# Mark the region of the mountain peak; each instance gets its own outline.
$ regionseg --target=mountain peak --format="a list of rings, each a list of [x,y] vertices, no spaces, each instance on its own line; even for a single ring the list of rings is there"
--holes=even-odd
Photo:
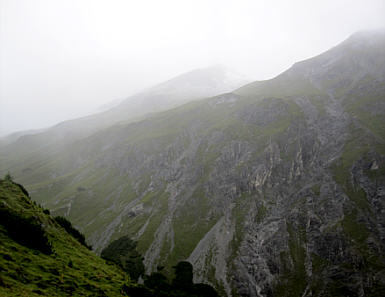
[[[385,78],[385,57],[384,53],[385,45],[385,30],[381,29],[377,30],[372,30],[356,32],[339,44],[327,51],[319,55],[309,59],[295,63],[294,65],[280,76],[287,77],[295,77],[299,75],[303,78],[307,79],[318,88],[321,86],[326,87],[331,91],[341,88],[348,89],[352,87],[356,82],[367,76],[381,78]]]
[[[179,75],[155,86],[145,92],[165,92],[179,93],[182,95],[186,95],[190,92],[193,97],[207,97],[231,91],[251,81],[244,76],[239,74],[225,66],[218,64],[208,67],[195,69]]]
[[[200,99],[230,92],[250,82],[250,80],[222,65],[215,65],[205,68],[200,68],[184,73],[152,87],[136,95],[130,97],[121,102],[122,103],[109,111],[112,112],[118,111],[126,118],[139,115],[143,115],[168,109],[178,106],[193,100]]]

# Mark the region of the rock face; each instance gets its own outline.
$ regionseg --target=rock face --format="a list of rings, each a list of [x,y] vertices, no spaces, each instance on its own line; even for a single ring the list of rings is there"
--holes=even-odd
[[[38,193],[42,203],[58,214],[66,214],[85,233],[98,252],[112,240],[127,234],[139,241],[138,248],[145,253],[145,264],[148,272],[163,264],[166,271],[179,260],[187,259],[194,265],[196,281],[212,283],[223,295],[234,296],[383,296],[385,292],[385,145],[385,32],[365,32],[354,35],[340,45],[317,57],[299,63],[272,80],[252,83],[233,92],[191,103],[132,124],[124,124],[104,130],[78,142],[65,153],[48,153],[43,156],[23,155],[23,164],[18,160],[10,160],[8,150],[3,150],[8,169],[34,193]]]

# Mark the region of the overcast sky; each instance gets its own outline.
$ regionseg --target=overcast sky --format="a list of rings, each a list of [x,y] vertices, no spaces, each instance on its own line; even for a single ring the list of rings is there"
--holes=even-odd
[[[268,79],[288,68],[295,62],[318,54],[337,44],[356,31],[381,27],[385,27],[385,0],[271,0],[267,1],[225,0],[156,0],[152,1],[142,0],[133,1],[95,0],[0,0],[0,135],[19,130],[42,128],[67,119],[83,115],[110,101],[128,96],[142,89],[192,69],[205,67],[215,64],[223,64],[254,80]]]

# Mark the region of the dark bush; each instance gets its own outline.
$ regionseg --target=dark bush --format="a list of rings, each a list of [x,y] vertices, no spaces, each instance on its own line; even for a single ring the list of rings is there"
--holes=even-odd
[[[201,283],[193,284],[193,266],[189,262],[185,261],[181,261],[174,267],[175,271],[175,276],[170,285],[169,281],[161,272],[156,272],[144,277],[144,286],[151,290],[155,296],[160,297],[217,297],[219,296],[215,289],[211,285]]]
[[[28,192],[24,187],[25,186],[20,185],[22,184],[14,183],[17,187],[18,186],[21,191],[28,197],[30,197],[29,193]]]
[[[204,297],[217,297],[219,296],[215,289],[211,286],[207,284],[199,283],[193,285],[193,294],[197,296]]]
[[[0,277],[0,287],[5,287],[6,285],[1,276]]]
[[[13,179],[13,178],[10,173],[9,171],[4,177],[4,180],[7,181],[12,181]]]
[[[193,283],[193,268],[192,264],[186,261],[181,261],[174,267],[175,271],[175,277],[172,283],[174,287],[178,287],[185,288],[192,287]]]
[[[156,291],[170,291],[171,287],[171,286],[168,282],[167,278],[161,273],[159,272],[155,272],[148,276],[145,276],[144,283],[145,286]]]
[[[0,224],[4,226],[7,231],[8,235],[14,240],[20,244],[25,246],[39,251],[46,254],[52,254],[52,247],[46,235],[45,231],[39,223],[32,217],[28,218],[24,217],[17,213],[12,210],[5,208],[0,208]]]
[[[86,188],[80,186],[78,187],[77,188],[78,193],[79,192],[86,191]]]
[[[195,296],[204,297],[218,297],[218,294],[215,289],[211,286],[207,284],[200,283],[194,284],[193,281],[193,268],[192,264],[186,261],[181,261],[174,267],[175,271],[175,276],[172,282],[172,290],[177,294],[174,296],[182,296],[191,297]]]
[[[86,247],[91,250],[93,248],[87,244],[85,240],[85,236],[72,226],[71,222],[69,221],[65,218],[61,216],[58,216],[54,218],[57,223],[62,227],[80,243]]]
[[[120,266],[124,271],[128,273],[133,280],[137,280],[144,272],[144,268],[143,259],[141,255],[136,251],[137,242],[133,241],[128,236],[124,236],[110,243],[101,253],[101,257],[105,259],[113,262]]]
[[[155,297],[155,296],[148,288],[141,286],[130,286],[124,285],[122,289],[122,291],[126,294],[131,297]]]
[[[50,215],[50,211],[48,209],[44,209],[43,212],[44,214],[49,215]]]

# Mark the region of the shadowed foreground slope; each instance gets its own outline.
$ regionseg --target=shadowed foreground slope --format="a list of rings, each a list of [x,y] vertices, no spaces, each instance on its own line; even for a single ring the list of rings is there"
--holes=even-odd
[[[23,193],[21,187],[11,181],[0,180],[0,210],[1,214],[0,225],[0,296],[68,296],[72,295],[83,296],[123,296],[121,292],[123,285],[132,286],[131,280],[115,265],[110,265],[90,251],[64,230],[50,215]],[[6,222],[14,218],[11,225]],[[31,233],[32,229],[37,231]],[[8,220],[4,217],[8,216]]]

